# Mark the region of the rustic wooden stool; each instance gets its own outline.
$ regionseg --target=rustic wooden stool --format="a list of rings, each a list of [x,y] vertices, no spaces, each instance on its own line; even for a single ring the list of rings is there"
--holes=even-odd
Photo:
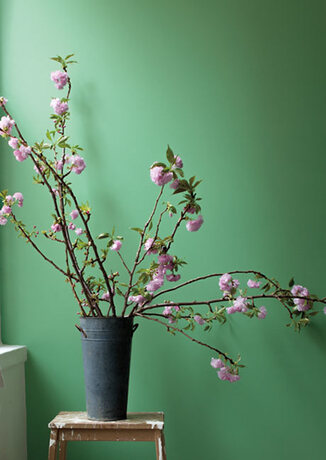
[[[156,443],[156,456],[157,460],[166,460],[165,444],[164,437],[164,412],[135,413],[128,413],[126,420],[112,421],[107,422],[88,420],[86,412],[60,412],[48,425],[51,430],[50,436],[49,453],[48,460],[56,460],[57,456],[57,451],[59,451],[59,460],[66,460],[66,449],[68,441],[151,441]]]

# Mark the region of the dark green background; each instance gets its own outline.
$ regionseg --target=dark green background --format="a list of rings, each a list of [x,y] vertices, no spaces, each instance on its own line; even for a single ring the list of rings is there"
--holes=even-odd
[[[149,179],[148,169],[153,161],[162,159],[168,142],[183,159],[186,173],[204,178],[202,186],[204,225],[198,233],[180,232],[174,251],[189,262],[182,279],[215,271],[256,268],[287,283],[291,275],[318,295],[325,295],[325,109],[325,50],[325,1],[231,1],[148,1],[142,0],[70,1],[12,0],[1,4],[1,91],[10,101],[8,105],[31,142],[41,139],[48,124],[50,96],[58,96],[48,76],[57,67],[47,57],[75,52],[79,62],[71,71],[74,86],[71,106],[73,119],[69,131],[74,141],[84,145],[87,170],[73,181],[81,200],[89,200],[94,210],[93,228],[97,232],[111,230],[113,223],[125,238],[124,252],[129,259],[135,252],[136,236],[127,228],[141,225],[149,213],[157,188]],[[143,320],[134,340],[129,407],[130,411],[165,410],[168,459],[247,460],[321,459],[324,455],[325,415],[325,316],[317,317],[312,326],[299,335],[285,328],[287,314],[276,304],[269,301],[267,321],[259,322],[235,315],[225,327],[216,327],[206,340],[233,354],[240,352],[246,365],[239,383],[233,385],[219,381],[209,364],[211,353],[182,338],[169,336],[160,326]],[[2,335],[5,343],[26,344],[29,353],[26,367],[29,459],[46,459],[48,440],[47,422],[60,410],[84,410],[84,397],[80,339],[75,327],[77,307],[67,285],[55,271],[38,257],[9,227],[1,229],[1,283]],[[26,202],[20,214],[28,224],[50,227],[49,201],[42,190],[31,184],[31,163],[17,164],[10,150],[2,142],[1,161],[1,187],[24,193]],[[68,458],[82,460],[90,458],[153,459],[153,445],[136,444],[94,444],[69,446]],[[193,286],[185,298],[216,296],[216,282]],[[118,259],[113,258],[116,269],[122,269]],[[49,249],[54,258],[58,247]]]

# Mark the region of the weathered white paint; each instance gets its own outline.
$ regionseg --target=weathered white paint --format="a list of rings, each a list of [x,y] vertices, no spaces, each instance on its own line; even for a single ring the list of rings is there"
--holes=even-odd
[[[59,422],[57,423],[56,424],[57,428],[61,429],[65,428],[65,425],[67,424]]]
[[[49,446],[52,447],[56,442],[56,440],[52,439],[50,439],[50,441]]]
[[[158,438],[159,454],[159,460],[163,460],[163,452],[162,439],[160,438]]]
[[[164,422],[158,421],[146,421],[146,425],[147,424],[151,425],[151,429],[157,429],[162,430],[164,425]]]
[[[2,345],[0,341],[0,364],[1,376],[0,380],[2,381],[0,388],[0,459],[9,460],[26,460],[27,456],[26,429],[25,385],[25,380],[24,363],[26,359],[27,352],[25,347]]]

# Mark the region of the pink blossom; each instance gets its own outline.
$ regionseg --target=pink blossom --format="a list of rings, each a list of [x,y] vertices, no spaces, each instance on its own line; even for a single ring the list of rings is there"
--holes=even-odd
[[[72,211],[71,210],[70,216],[72,220],[76,219],[79,215],[79,211],[76,209]]]
[[[177,179],[176,179],[170,184],[170,188],[176,190],[179,186],[180,181]]]
[[[232,372],[231,372],[230,368],[226,366],[227,367],[222,367],[217,373],[219,378],[224,381],[227,380],[231,382],[231,383],[239,380],[240,378],[240,376]]]
[[[296,305],[295,309],[298,311],[305,311],[309,310],[312,306],[311,302],[308,300],[300,298],[294,298],[293,300],[295,305]],[[300,285],[294,285],[291,291],[292,295],[298,295],[304,297],[309,297],[309,293],[308,289]]]
[[[0,106],[4,107],[8,101],[5,97],[1,96],[0,99]]]
[[[153,292],[159,289],[164,283],[164,278],[162,277],[154,277],[146,286],[146,290],[149,292]]]
[[[1,215],[5,214],[10,215],[12,212],[11,207],[6,205],[4,205],[1,210]]]
[[[79,236],[83,234],[84,232],[82,228],[77,228],[75,231],[75,233]]]
[[[114,240],[114,241],[111,247],[109,248],[113,251],[119,251],[122,245],[121,241],[119,240]]]
[[[172,312],[173,307],[171,306],[166,306],[164,309],[162,314],[165,316],[169,316],[173,313]]]
[[[41,173],[45,170],[45,166],[40,164],[36,165],[35,164],[33,168],[37,174],[41,175]]]
[[[19,149],[18,150],[14,150],[14,155],[17,161],[21,162],[27,159],[28,157],[31,153],[31,147],[27,146],[21,145]]]
[[[194,207],[188,206],[183,209],[183,210],[188,213],[191,214],[195,214],[196,212],[196,208]]]
[[[1,210],[0,213],[0,225],[3,226],[7,224],[8,220],[4,217],[3,216],[1,213]]]
[[[86,164],[83,158],[78,155],[72,155],[72,156],[68,158],[68,162],[72,165],[72,171],[77,174],[81,174],[82,171],[86,168]]]
[[[173,262],[173,256],[172,256],[168,254],[163,254],[159,256],[158,259],[159,264],[166,265],[172,262]]]
[[[15,121],[8,116],[2,116],[1,120],[0,121],[0,134],[3,138],[4,137],[9,134],[10,134],[15,123]]]
[[[52,231],[55,232],[60,232],[62,229],[61,225],[58,223],[54,223],[51,227]]]
[[[101,298],[104,300],[109,301],[110,299],[110,294],[107,290],[106,292],[102,294]]]
[[[265,319],[266,315],[267,315],[267,311],[266,307],[262,306],[259,309],[260,312],[259,312],[257,316],[259,320],[260,319]]]
[[[180,280],[181,276],[180,274],[168,274],[170,275],[166,275],[166,277],[167,281],[172,282],[176,282]]]
[[[199,315],[195,315],[194,318],[195,321],[200,325],[206,324],[205,323],[206,321]]]
[[[188,231],[193,232],[199,230],[202,225],[204,221],[202,215],[199,215],[197,219],[193,220],[188,220],[186,224],[186,227]]]
[[[231,275],[227,273],[226,273],[221,276],[219,280],[219,284],[220,290],[224,292],[224,294],[233,295],[235,294],[236,290],[239,285],[239,281],[237,279],[233,279]]]
[[[76,228],[75,224],[71,222],[68,224],[68,229],[71,230],[75,230]]]
[[[216,368],[220,368],[224,367],[224,364],[222,360],[220,359],[218,359],[212,358],[210,363],[212,367],[218,369]]]
[[[5,199],[5,203],[9,206],[11,206],[15,203],[15,199],[14,197],[10,195],[6,195]]]
[[[15,192],[13,196],[18,202],[18,206],[21,207],[23,206],[24,197],[23,197],[22,193],[18,192],[16,192],[16,194]]]
[[[248,310],[247,305],[247,298],[240,296],[238,296],[231,307],[229,307],[226,309],[228,314],[232,314],[238,312],[244,313]]]
[[[323,312],[326,316],[326,307],[323,308]]]
[[[62,115],[67,112],[69,108],[67,102],[62,102],[59,98],[55,98],[51,101],[50,105],[53,109],[56,114],[61,115]]]
[[[152,181],[156,184],[160,186],[162,186],[166,184],[172,180],[173,178],[173,173],[171,172],[163,172],[164,167],[160,166],[155,166],[150,169],[150,176]]]
[[[55,196],[59,197],[59,193],[58,189],[57,189],[53,187],[52,190],[52,191],[55,195]]]
[[[148,255],[152,254],[156,254],[158,252],[156,248],[155,250],[153,247],[154,239],[152,238],[148,238],[145,243],[144,245],[144,249],[146,250]]]
[[[62,171],[63,169],[63,167],[64,165],[62,160],[58,160],[57,162],[56,160],[54,166],[57,171]]]
[[[51,79],[55,84],[56,88],[60,90],[64,88],[68,81],[68,75],[67,73],[60,70],[58,70],[51,73]]]
[[[134,302],[138,304],[139,306],[143,305],[146,301],[147,300],[144,296],[140,295],[135,295],[137,296],[129,296],[128,299],[129,302]]]
[[[183,166],[183,162],[181,158],[179,157],[181,156],[175,156],[175,159],[174,166],[178,168],[182,168]]]
[[[247,286],[250,288],[259,288],[261,283],[258,281],[256,281],[249,279],[247,283]]]
[[[8,144],[11,148],[16,149],[17,149],[19,145],[19,142],[17,138],[15,137],[11,137],[9,141],[8,140]]]
[[[162,265],[159,265],[156,270],[155,273],[156,274],[152,277],[156,278],[154,277],[159,277],[164,278],[164,274],[165,275],[167,270],[166,266]]]

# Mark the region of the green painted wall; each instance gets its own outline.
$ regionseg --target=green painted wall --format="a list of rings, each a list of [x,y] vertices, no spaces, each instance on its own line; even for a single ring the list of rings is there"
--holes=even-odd
[[[81,199],[89,199],[96,214],[92,227],[98,231],[110,230],[114,222],[126,239],[125,252],[128,258],[133,255],[136,238],[127,228],[141,225],[149,212],[156,189],[148,177],[148,165],[162,157],[168,142],[184,160],[186,172],[204,178],[202,189],[205,224],[198,234],[180,233],[175,251],[189,260],[183,278],[212,271],[227,271],[233,268],[256,268],[279,278],[284,284],[292,275],[318,295],[325,295],[325,109],[326,105],[325,24],[326,5],[324,1],[193,1],[179,0],[158,2],[145,0],[69,1],[11,0],[1,10],[2,52],[1,61],[2,91],[31,142],[42,137],[47,126],[50,97],[57,94],[47,76],[55,67],[47,58],[52,55],[76,52],[79,63],[70,73],[74,81],[70,135],[86,149],[87,172],[73,181]],[[232,353],[241,352],[246,368],[239,383],[232,385],[218,381],[209,364],[211,354],[182,338],[169,336],[159,325],[142,323],[134,341],[129,410],[165,410],[168,459],[278,460],[319,460],[324,456],[325,410],[325,358],[326,324],[322,315],[299,336],[285,328],[286,313],[270,302],[268,320],[259,323],[235,316],[225,327],[217,327],[206,339]],[[1,277],[2,337],[8,343],[27,344],[29,355],[26,369],[29,459],[46,459],[48,440],[47,422],[60,410],[84,410],[83,378],[79,337],[74,327],[77,309],[68,287],[23,241],[18,241],[9,227],[1,231]],[[17,164],[9,149],[1,147],[1,187],[23,192],[27,201],[21,213],[28,224],[50,225],[47,208],[48,200],[30,181],[31,164]],[[70,445],[69,460],[90,458],[151,459],[154,455],[152,445]],[[214,295],[218,286],[207,283],[190,290],[187,298]],[[49,249],[54,256],[58,248]]]

